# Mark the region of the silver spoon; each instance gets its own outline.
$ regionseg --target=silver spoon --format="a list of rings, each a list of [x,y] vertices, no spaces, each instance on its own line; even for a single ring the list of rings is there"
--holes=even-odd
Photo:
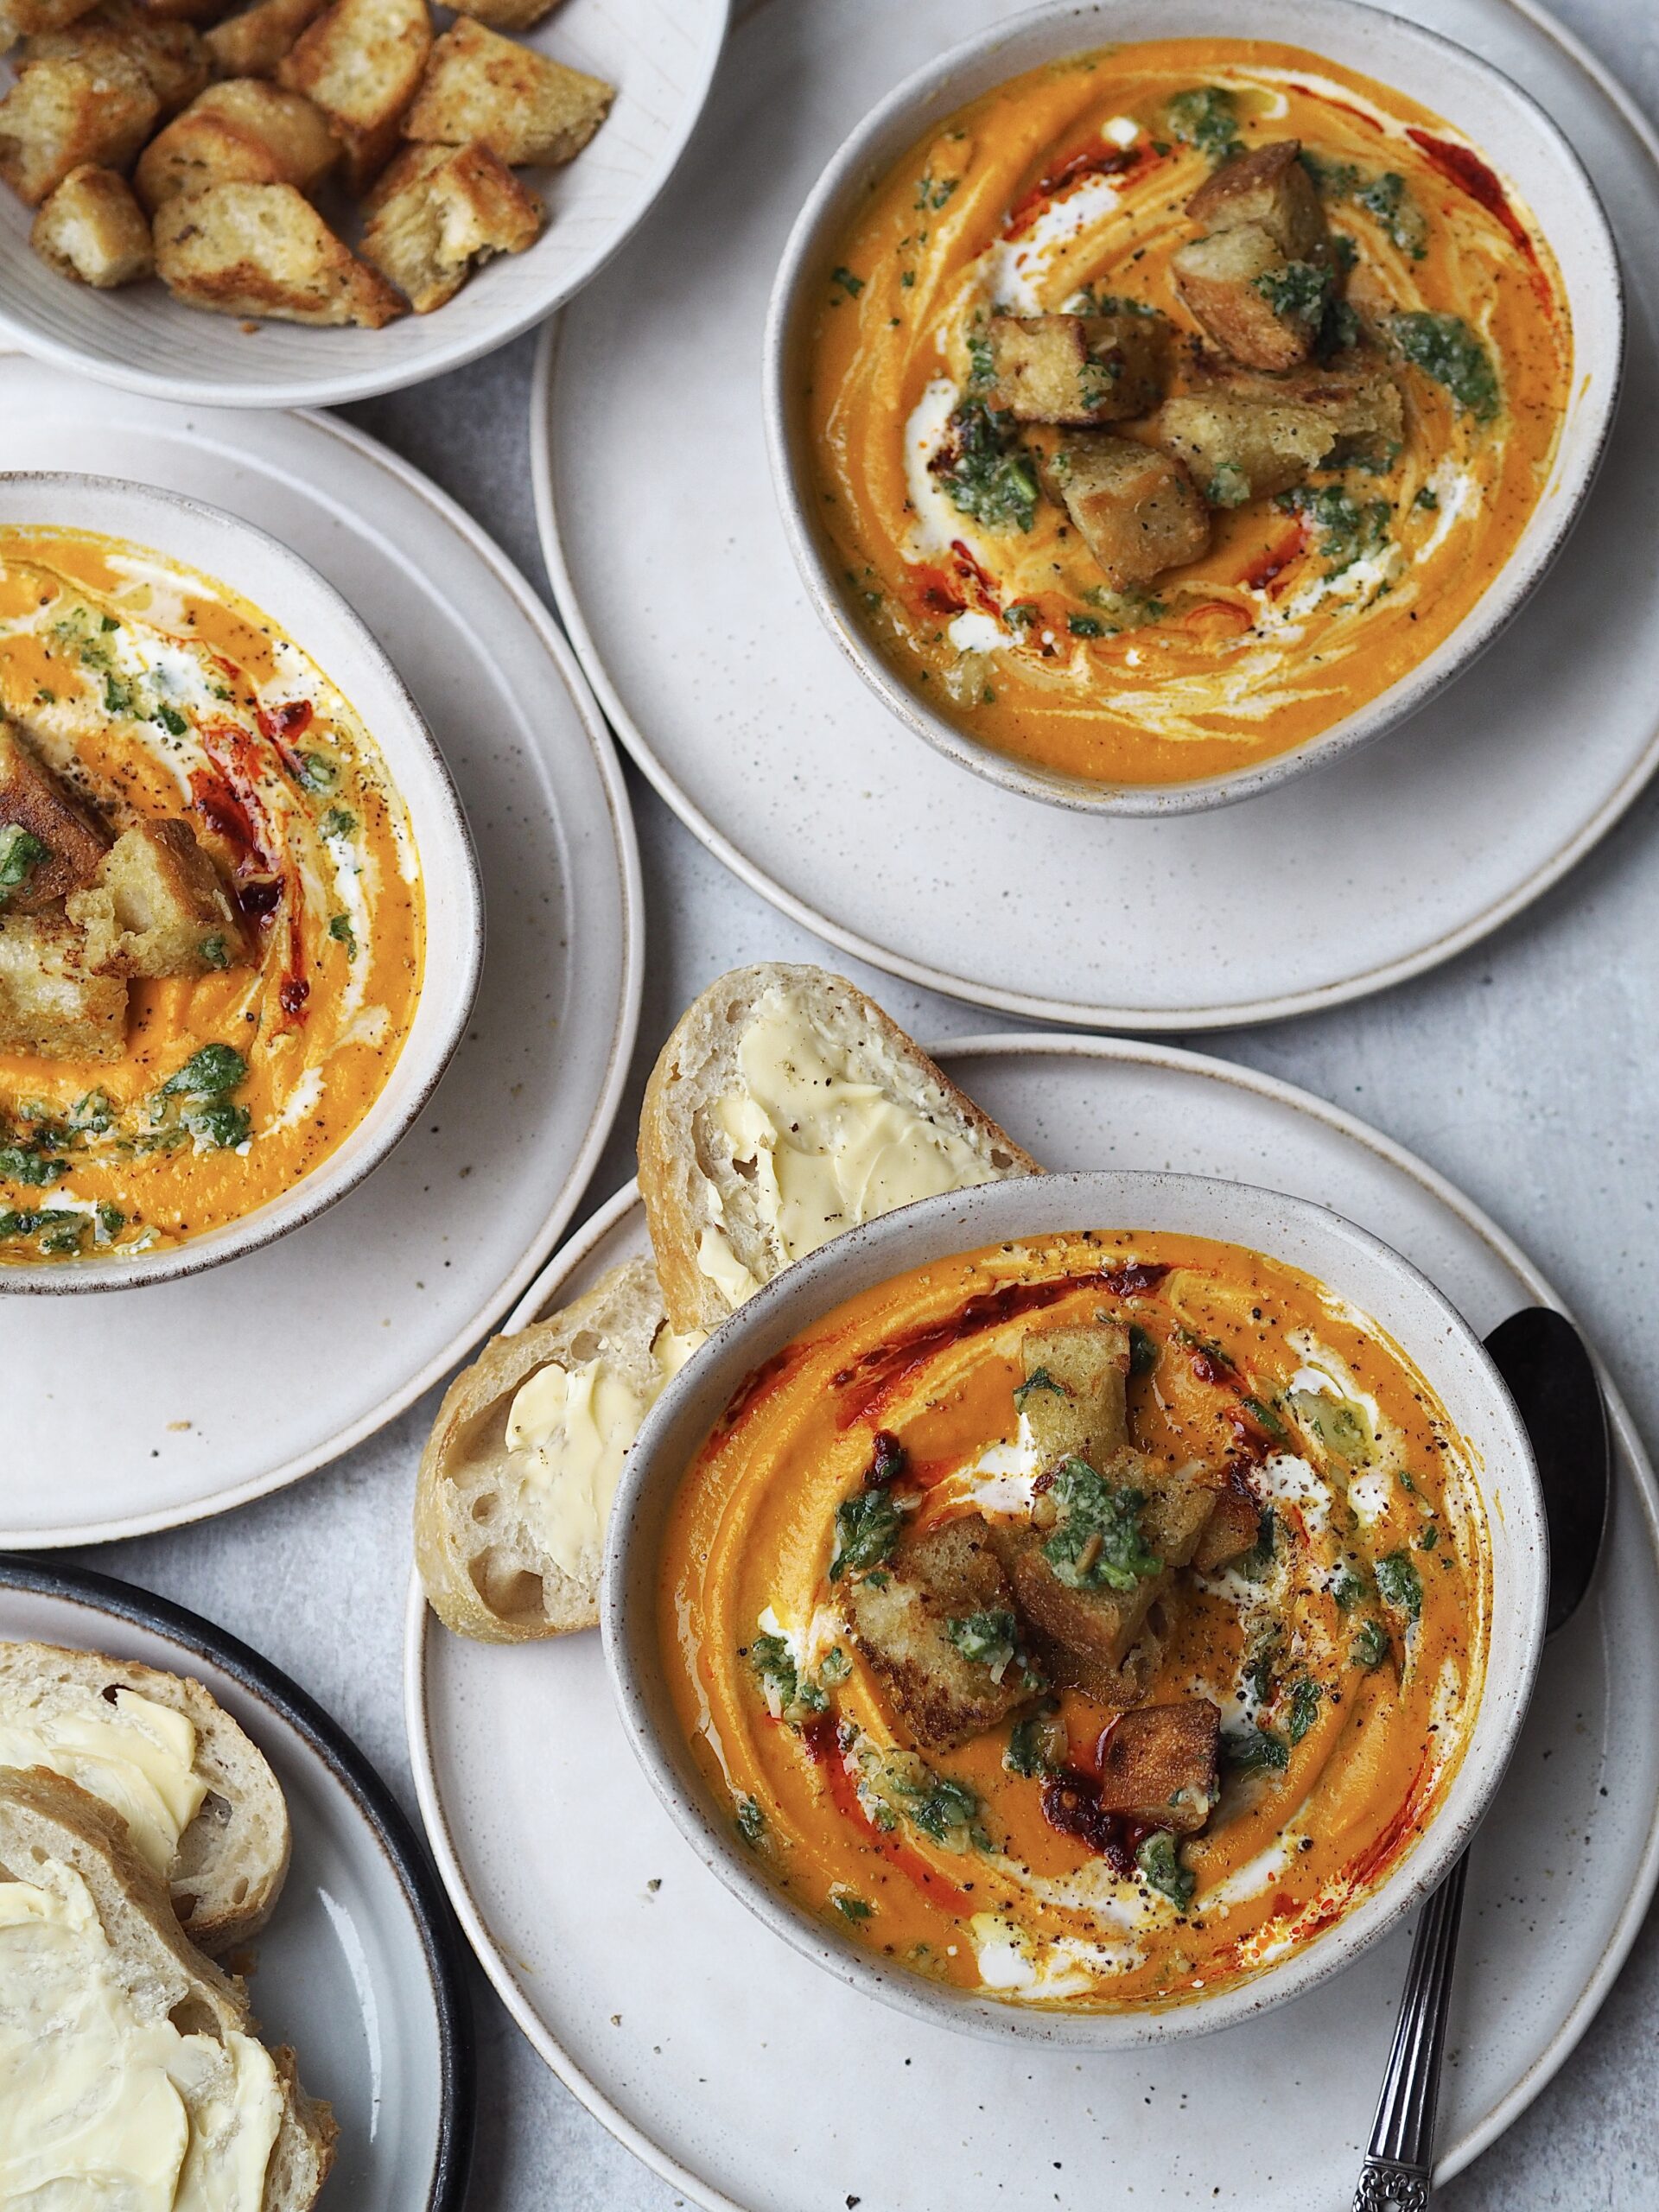
[[[1550,1586],[1545,1636],[1553,1636],[1576,1611],[1592,1580],[1604,1533],[1611,1482],[1611,1457],[1605,1406],[1587,1349],[1573,1325],[1551,1308],[1530,1307],[1511,1316],[1486,1338],[1486,1346],[1517,1403],[1538,1463],[1548,1534]],[[1431,2196],[1436,2109],[1456,1947],[1467,1870],[1466,1849],[1428,1900],[1417,1930],[1406,1986],[1368,2151],[1353,2202],[1355,2212],[1422,2212]]]

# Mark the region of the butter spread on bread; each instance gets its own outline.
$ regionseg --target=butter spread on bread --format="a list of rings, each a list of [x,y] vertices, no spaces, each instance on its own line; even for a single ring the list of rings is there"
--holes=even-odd
[[[18,1769],[43,1766],[89,1790],[122,1815],[134,1847],[159,1875],[166,1876],[182,1835],[207,1796],[207,1783],[194,1770],[198,1733],[189,1719],[125,1688],[114,1687],[111,1697],[85,1710],[39,1713],[19,1719],[0,1708],[0,1766]]]
[[[565,1573],[574,1575],[601,1544],[625,1458],[659,1389],[678,1371],[702,1338],[677,1334],[664,1321],[650,1347],[658,1389],[645,1395],[597,1350],[593,1357],[565,1364],[552,1359],[519,1387],[509,1409],[505,1441],[526,1492],[534,1496],[542,1541],[550,1557]]]

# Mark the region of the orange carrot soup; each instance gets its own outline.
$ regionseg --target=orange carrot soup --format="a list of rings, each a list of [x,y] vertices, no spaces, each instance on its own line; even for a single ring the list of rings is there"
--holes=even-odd
[[[227,588],[147,550],[86,532],[0,530],[0,1265],[28,1266],[168,1247],[234,1221],[291,1187],[331,1154],[371,1108],[408,1037],[423,977],[423,899],[410,820],[369,732],[303,646]]]
[[[1472,1726],[1484,1669],[1491,1595],[1484,1514],[1462,1446],[1422,1376],[1368,1319],[1291,1268],[1236,1246],[1187,1236],[1080,1231],[984,1249],[916,1269],[844,1303],[745,1383],[688,1471],[670,1521],[658,1623],[678,1718],[710,1788],[770,1878],[844,1936],[926,1976],[1013,2003],[1096,2010],[1183,2000],[1236,1983],[1315,1940],[1404,1859],[1443,1797]]]
[[[1263,41],[1166,41],[1092,52],[1020,75],[972,102],[915,145],[868,194],[834,245],[800,353],[810,501],[849,603],[884,659],[944,720],[1015,762],[1093,782],[1164,785],[1247,767],[1307,742],[1403,678],[1459,627],[1510,556],[1541,493],[1555,453],[1573,370],[1569,314],[1554,256],[1525,204],[1462,136],[1415,102],[1317,55]]]

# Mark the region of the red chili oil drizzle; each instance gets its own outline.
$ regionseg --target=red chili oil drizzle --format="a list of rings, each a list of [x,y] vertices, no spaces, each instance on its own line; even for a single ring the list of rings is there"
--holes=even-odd
[[[1007,1284],[995,1291],[971,1294],[955,1314],[872,1347],[831,1378],[834,1388],[846,1394],[837,1414],[837,1425],[843,1428],[877,1409],[892,1396],[906,1378],[948,1345],[1000,1326],[1026,1313],[1042,1310],[1078,1289],[1095,1287],[1107,1296],[1127,1297],[1154,1289],[1168,1272],[1167,1267],[1135,1265],[1116,1270],[1107,1268],[1036,1282]]]
[[[916,583],[917,604],[925,612],[939,615],[954,615],[965,610],[966,602],[957,588],[943,571],[935,567],[917,565],[912,571]]]
[[[1515,213],[1496,174],[1471,149],[1446,141],[1414,126],[1406,134],[1424,154],[1433,167],[1494,216],[1529,262],[1536,259],[1532,237]]]
[[[288,741],[302,735],[309,727],[315,714],[312,702],[298,699],[271,708],[256,707],[256,719],[263,734],[277,753],[289,773],[296,780],[302,780],[300,758],[292,749]]]
[[[960,571],[977,585],[990,602],[991,611],[999,611],[1000,604],[995,597],[996,587],[995,581],[977,561],[963,541],[958,539],[951,542],[951,549]]]
[[[1306,547],[1308,537],[1305,523],[1299,520],[1273,544],[1259,551],[1243,573],[1239,582],[1248,588],[1257,589],[1267,588],[1297,558]]]
[[[284,887],[282,879],[252,879],[238,885],[234,894],[238,907],[245,917],[260,925],[269,923],[281,900]]]
[[[841,1750],[836,1719],[828,1713],[815,1717],[800,1732],[809,1754],[823,1773],[837,1812],[865,1830],[874,1847],[913,1884],[931,1902],[962,1918],[975,1910],[975,1900],[967,1891],[948,1882],[894,1830],[883,1830],[874,1823],[858,1795],[855,1780]]]
[[[1077,1766],[1070,1766],[1044,1785],[1040,1802],[1045,1819],[1058,1832],[1075,1838],[1107,1859],[1118,1874],[1128,1877],[1134,1872],[1137,1848],[1154,1829],[1104,1808],[1100,1802],[1101,1785],[1096,1777]]]
[[[1056,168],[1044,175],[1012,207],[1003,226],[1003,237],[1013,237],[1029,226],[1044,206],[1075,184],[1092,175],[1122,175],[1154,165],[1160,158],[1144,139],[1130,148],[1084,148],[1058,163]]]

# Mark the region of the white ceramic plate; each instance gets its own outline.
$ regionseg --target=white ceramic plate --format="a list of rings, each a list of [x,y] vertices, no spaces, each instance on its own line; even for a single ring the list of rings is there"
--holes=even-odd
[[[1108,2173],[1112,2199],[1146,2208],[1212,2204],[1257,2212],[1333,2212],[1349,2203],[1403,1983],[1410,1929],[1395,1932],[1343,1975],[1266,2018],[1183,2045],[1116,2056],[1004,2050],[912,2020],[834,1982],[772,1936],[689,1852],[639,1770],[614,1711],[597,1637],[504,1649],[469,1643],[439,1628],[411,1586],[404,1689],[417,1795],[442,1876],[486,1973],[538,2051],[612,2132],[696,2202],[725,2212],[816,2212],[851,2195],[871,2206],[1046,2202],[1094,2212]],[[1639,1701],[1611,1692],[1659,1667],[1659,1489],[1623,1408],[1613,1405],[1618,1469],[1608,1554],[1591,1600],[1546,1652],[1537,1698],[1492,1813],[1475,1843],[1442,2101],[1442,2180],[1491,2142],[1548,2081],[1596,2012],[1640,1924],[1659,1871],[1659,1747]],[[1504,1235],[1422,1164],[1335,1109],[1270,1079],[1187,1053],[1095,1039],[1018,1038],[952,1043],[938,1057],[972,1096],[1051,1166],[1170,1167],[1252,1180],[1321,1200],[1382,1237],[1423,1268],[1482,1333],[1522,1304],[1558,1301]],[[513,1318],[524,1322],[645,1242],[632,1188],[603,1211],[542,1277]],[[1295,2126],[1274,2125],[1268,2090],[1295,2101]]]
[[[1659,139],[1586,56],[1513,0],[1408,0],[1399,10],[1483,55],[1533,93],[1587,162],[1622,249],[1631,326],[1624,402],[1603,472],[1567,552],[1516,622],[1477,666],[1398,731],[1319,773],[1215,815],[1153,822],[1083,817],[981,785],[897,727],[823,628],[797,577],[769,480],[761,416],[761,342],[768,290],[790,225],[839,139],[912,68],[1009,12],[1005,0],[855,0],[794,8],[772,3],[739,29],[702,133],[674,191],[613,269],[562,317],[545,353],[534,421],[543,539],[562,609],[613,722],[670,804],[726,863],[803,924],[892,972],[984,1005],[1053,1020],[1177,1031],[1276,1017],[1361,995],[1433,965],[1484,936],[1555,882],[1619,817],[1659,760],[1650,669],[1659,654],[1659,592],[1649,556],[1659,451],[1647,428],[1659,405]],[[663,435],[664,361],[672,360],[673,436]]]
[[[0,360],[0,469],[76,464],[189,493],[256,521],[312,563],[352,601],[410,687],[446,758],[467,810],[485,888],[488,938],[483,980],[461,1047],[414,1128],[378,1172],[319,1220],[226,1270],[87,1300],[10,1299],[3,1306],[8,1449],[0,1465],[0,1544],[25,1547],[127,1535],[234,1506],[326,1463],[403,1409],[519,1295],[557,1239],[609,1129],[632,1044],[640,982],[640,893],[637,853],[620,772],[591,698],[567,648],[528,587],[478,529],[416,473],[364,436],[319,417],[191,411],[105,390],[17,357]]]
[[[550,220],[542,238],[525,254],[500,257],[477,273],[448,305],[429,315],[406,315],[381,331],[312,328],[268,321],[246,333],[238,320],[181,307],[154,280],[112,292],[96,292],[67,280],[35,257],[28,242],[32,214],[10,191],[0,188],[0,331],[29,352],[132,391],[210,404],[260,408],[344,403],[424,380],[492,351],[574,295],[626,239],[669,180],[704,105],[726,35],[731,0],[567,0],[523,42],[619,86],[615,106],[589,147],[566,168],[516,172],[546,200]],[[10,68],[0,61],[0,91],[10,81]]]
[[[250,1995],[265,2040],[295,2048],[304,2087],[332,2103],[340,2131],[337,2160],[322,2202],[360,2212],[461,2212],[474,2121],[473,2046],[461,1946],[447,1904],[409,1824],[362,1753],[295,1683],[226,1633],[147,1592],[81,1570],[0,1557],[0,1639],[44,1641],[139,1662],[200,1680],[244,1727],[271,1763],[288,1803],[293,1831],[292,1864],[274,1916],[254,1942]]]

